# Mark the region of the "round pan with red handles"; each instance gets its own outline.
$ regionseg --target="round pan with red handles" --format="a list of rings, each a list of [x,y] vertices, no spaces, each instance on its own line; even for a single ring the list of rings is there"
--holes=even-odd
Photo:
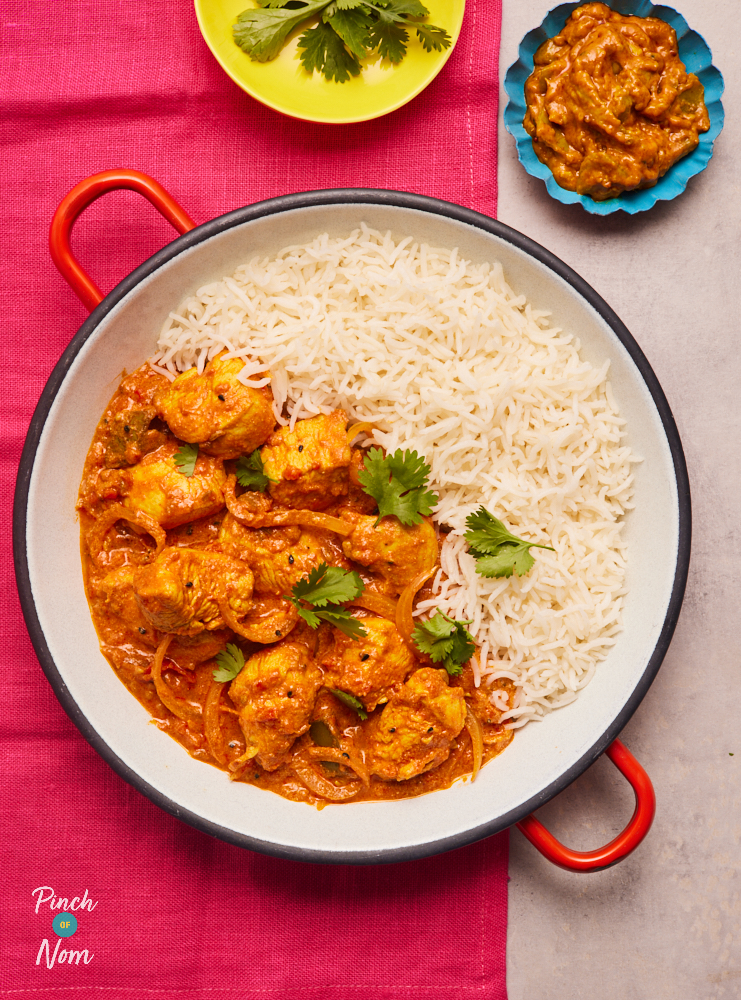
[[[689,484],[680,439],[667,401],[648,362],[626,327],[592,288],[550,252],[497,221],[455,205],[417,195],[391,191],[345,189],[300,193],[248,206],[197,226],[157,182],[143,174],[124,169],[104,172],[81,182],[62,202],[51,225],[50,246],[56,265],[91,313],[56,365],[34,414],[21,459],[14,506],[14,551],[17,582],[27,626],[42,666],[60,702],[90,744],[124,778],[159,806],[194,826],[226,841],[277,856],[324,863],[381,863],[414,859],[463,846],[515,824],[546,858],[568,871],[590,872],[613,866],[634,850],[650,829],[655,809],[654,792],[646,772],[617,737],[645,695],[667,651],[680,611],[689,563],[691,520]],[[84,596],[74,506],[84,458],[99,417],[124,369],[132,370],[153,352],[158,332],[169,312],[199,287],[232,272],[240,264],[323,234],[345,235],[362,223],[434,245],[454,247],[474,262],[500,260],[510,285],[580,339],[582,356],[599,365],[609,356],[613,391],[628,425],[628,442],[642,461],[636,468],[635,507],[626,522],[629,562],[623,633],[576,702],[519,731],[510,747],[482,770],[476,780],[412,799],[389,802],[347,804],[318,811],[237,782],[189,757],[179,745],[147,723],[148,716],[123,687],[101,655]],[[144,195],[182,235],[143,264],[104,297],[70,252],[69,235],[77,215],[99,195],[124,187]],[[586,770],[604,751],[631,784],[637,797],[634,815],[622,833],[602,849],[577,853],[560,844],[531,813]],[[51,531],[57,540],[56,563],[51,571],[43,546]],[[59,453],[67,456],[60,482]]]

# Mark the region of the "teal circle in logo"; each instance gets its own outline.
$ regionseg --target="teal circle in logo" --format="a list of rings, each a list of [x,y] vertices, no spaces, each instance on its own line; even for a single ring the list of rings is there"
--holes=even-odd
[[[78,924],[77,919],[73,913],[64,912],[57,915],[53,921],[53,931],[60,937],[67,938],[71,936],[76,932]]]

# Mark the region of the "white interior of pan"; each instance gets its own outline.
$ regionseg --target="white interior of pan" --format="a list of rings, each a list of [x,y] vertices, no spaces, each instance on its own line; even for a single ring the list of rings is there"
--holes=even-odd
[[[559,277],[521,251],[469,225],[416,210],[368,205],[296,209],[237,226],[177,256],[138,286],[103,321],[74,361],[46,422],[33,471],[28,506],[28,557],[34,601],[51,654],[74,700],[107,745],[146,782],[178,806],[237,833],[296,851],[382,852],[429,845],[491,823],[547,788],[586,754],[620,712],[642,676],[664,621],[675,573],[678,539],[678,505],[673,463],[663,427],[648,389],[627,352],[598,314]],[[200,285],[223,276],[254,255],[271,255],[287,244],[306,242],[320,232],[343,236],[362,221],[397,237],[413,236],[432,245],[454,247],[476,262],[500,259],[510,284],[537,307],[551,310],[555,323],[580,337],[584,357],[598,365],[610,358],[612,386],[629,431],[629,444],[643,460],[636,473],[635,510],[628,516],[629,572],[624,633],[577,702],[518,732],[512,745],[482,771],[477,781],[411,800],[331,806],[320,811],[229,780],[224,773],[191,759],[175,742],[148,723],[148,715],[126,691],[100,653],[83,590],[75,502],[85,455],[98,419],[124,369],[132,370],[153,352],[157,332],[170,310]]]

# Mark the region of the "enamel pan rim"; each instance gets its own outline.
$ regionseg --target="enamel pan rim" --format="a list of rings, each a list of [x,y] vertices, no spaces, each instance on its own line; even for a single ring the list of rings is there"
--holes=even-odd
[[[369,864],[408,861],[460,848],[509,827],[565,789],[598,758],[622,730],[646,694],[668,650],[680,612],[689,568],[691,533],[691,501],[688,475],[679,433],[666,398],[656,376],[638,344],[617,315],[587,282],[549,251],[513,229],[480,213],[437,199],[411,193],[368,189],[333,189],[292,194],[256,203],[216,218],[179,237],[143,263],[113,289],[80,327],[54,368],[38,402],[30,424],[20,462],[14,500],[13,542],[16,579],[26,625],[39,661],[61,705],[87,741],[122,778],[165,811],[197,829],[232,844],[269,855],[316,863]],[[492,234],[542,263],[571,286],[606,322],[632,358],[650,393],[662,422],[673,461],[677,488],[679,530],[676,568],[666,616],[657,642],[639,682],[617,717],[585,754],[546,788],[516,809],[461,834],[418,845],[382,851],[328,851],[286,847],[235,832],[188,811],[152,787],[115,754],[93,728],[72,697],[51,656],[36,611],[31,589],[26,544],[26,528],[30,481],[41,434],[50,409],[75,357],[111,309],[149,275],[184,251],[224,231],[263,217],[298,209],[339,205],[364,204],[404,208],[446,217]]]

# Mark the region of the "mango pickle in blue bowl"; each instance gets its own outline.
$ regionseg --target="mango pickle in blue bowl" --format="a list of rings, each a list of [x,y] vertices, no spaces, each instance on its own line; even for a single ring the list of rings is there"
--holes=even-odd
[[[706,168],[725,119],[721,99],[724,86],[721,74],[713,65],[709,47],[676,10],[641,0],[612,0],[609,7],[602,3],[565,3],[552,10],[538,27],[525,36],[519,48],[519,60],[508,69],[504,85],[509,98],[504,114],[505,125],[516,141],[519,159],[528,173],[545,181],[549,195],[565,204],[578,203],[591,214],[606,215],[621,210],[631,215],[651,208],[658,200],[671,200],[684,191],[690,178]]]

